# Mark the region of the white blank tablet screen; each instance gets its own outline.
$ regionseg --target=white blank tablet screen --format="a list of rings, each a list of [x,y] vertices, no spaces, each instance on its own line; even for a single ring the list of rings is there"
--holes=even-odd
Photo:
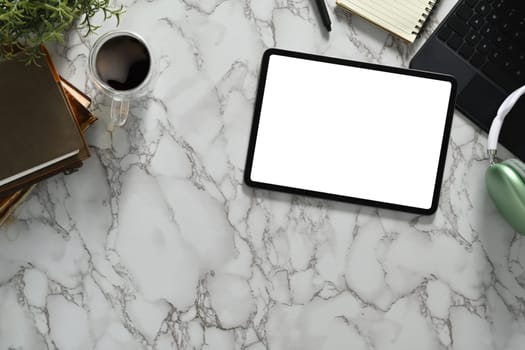
[[[269,63],[250,177],[252,181],[425,209],[429,209],[432,203],[449,102],[452,86],[450,82],[276,55],[271,55]]]

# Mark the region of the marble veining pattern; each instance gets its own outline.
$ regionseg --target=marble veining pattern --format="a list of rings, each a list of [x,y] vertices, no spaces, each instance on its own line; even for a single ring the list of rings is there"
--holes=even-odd
[[[486,136],[457,112],[455,116],[439,208],[435,216],[427,217],[251,189],[241,183],[261,55],[267,47],[278,47],[403,67],[455,2],[442,0],[417,43],[409,46],[360,19],[335,9],[335,0],[328,0],[334,28],[329,37],[323,34],[313,0],[127,0],[120,28],[142,33],[153,47],[159,72],[151,97],[136,103],[126,127],[107,131],[107,102],[96,96],[94,110],[101,118],[87,134],[93,155],[77,174],[57,177],[42,183],[0,231],[0,349],[129,349],[273,349],[319,349],[422,350],[523,349],[525,345],[525,242],[498,215],[484,188]],[[60,73],[94,97],[96,92],[86,76],[87,54],[97,36],[83,36],[81,31],[70,32],[66,43],[51,48]],[[114,21],[101,22],[100,34],[114,28]]]

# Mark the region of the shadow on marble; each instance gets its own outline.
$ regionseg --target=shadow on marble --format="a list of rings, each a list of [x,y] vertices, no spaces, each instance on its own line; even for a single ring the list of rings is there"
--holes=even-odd
[[[255,189],[243,184],[241,189],[245,195],[251,197],[266,201],[277,202],[282,204],[297,205],[308,208],[323,208],[331,211],[354,215],[363,215],[363,208],[367,208],[366,212],[372,212],[376,215],[394,222],[405,223],[412,223],[416,221],[421,224],[426,225],[431,225],[434,220],[434,215],[426,216],[381,208],[377,208],[372,206],[365,206],[357,204],[317,198],[313,197],[259,189]]]
[[[322,35],[323,39],[328,40],[330,36],[329,33],[324,26],[323,22],[322,20],[315,0],[310,0],[311,5],[314,9],[314,15],[316,22]],[[330,16],[331,21],[333,20],[332,17],[334,16]]]

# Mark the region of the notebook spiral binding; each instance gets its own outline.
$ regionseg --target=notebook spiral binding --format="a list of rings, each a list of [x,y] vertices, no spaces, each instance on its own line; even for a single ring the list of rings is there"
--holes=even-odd
[[[430,0],[429,2],[428,0],[428,5],[425,9],[423,13],[422,12],[421,17],[418,21],[419,24],[415,26],[415,30],[411,32],[413,33],[411,34],[418,35],[421,30],[426,20],[433,8],[436,4],[438,0]]]

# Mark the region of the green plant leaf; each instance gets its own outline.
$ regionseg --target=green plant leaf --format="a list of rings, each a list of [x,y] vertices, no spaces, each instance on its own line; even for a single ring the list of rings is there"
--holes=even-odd
[[[99,27],[91,23],[93,18],[100,10],[105,19],[115,17],[118,26],[120,20],[120,16],[123,12],[123,7],[114,8],[110,6],[109,0],[0,0],[0,61],[10,59],[18,56],[30,63],[41,55],[40,45],[53,41],[63,41],[65,32],[76,24],[87,36]]]

